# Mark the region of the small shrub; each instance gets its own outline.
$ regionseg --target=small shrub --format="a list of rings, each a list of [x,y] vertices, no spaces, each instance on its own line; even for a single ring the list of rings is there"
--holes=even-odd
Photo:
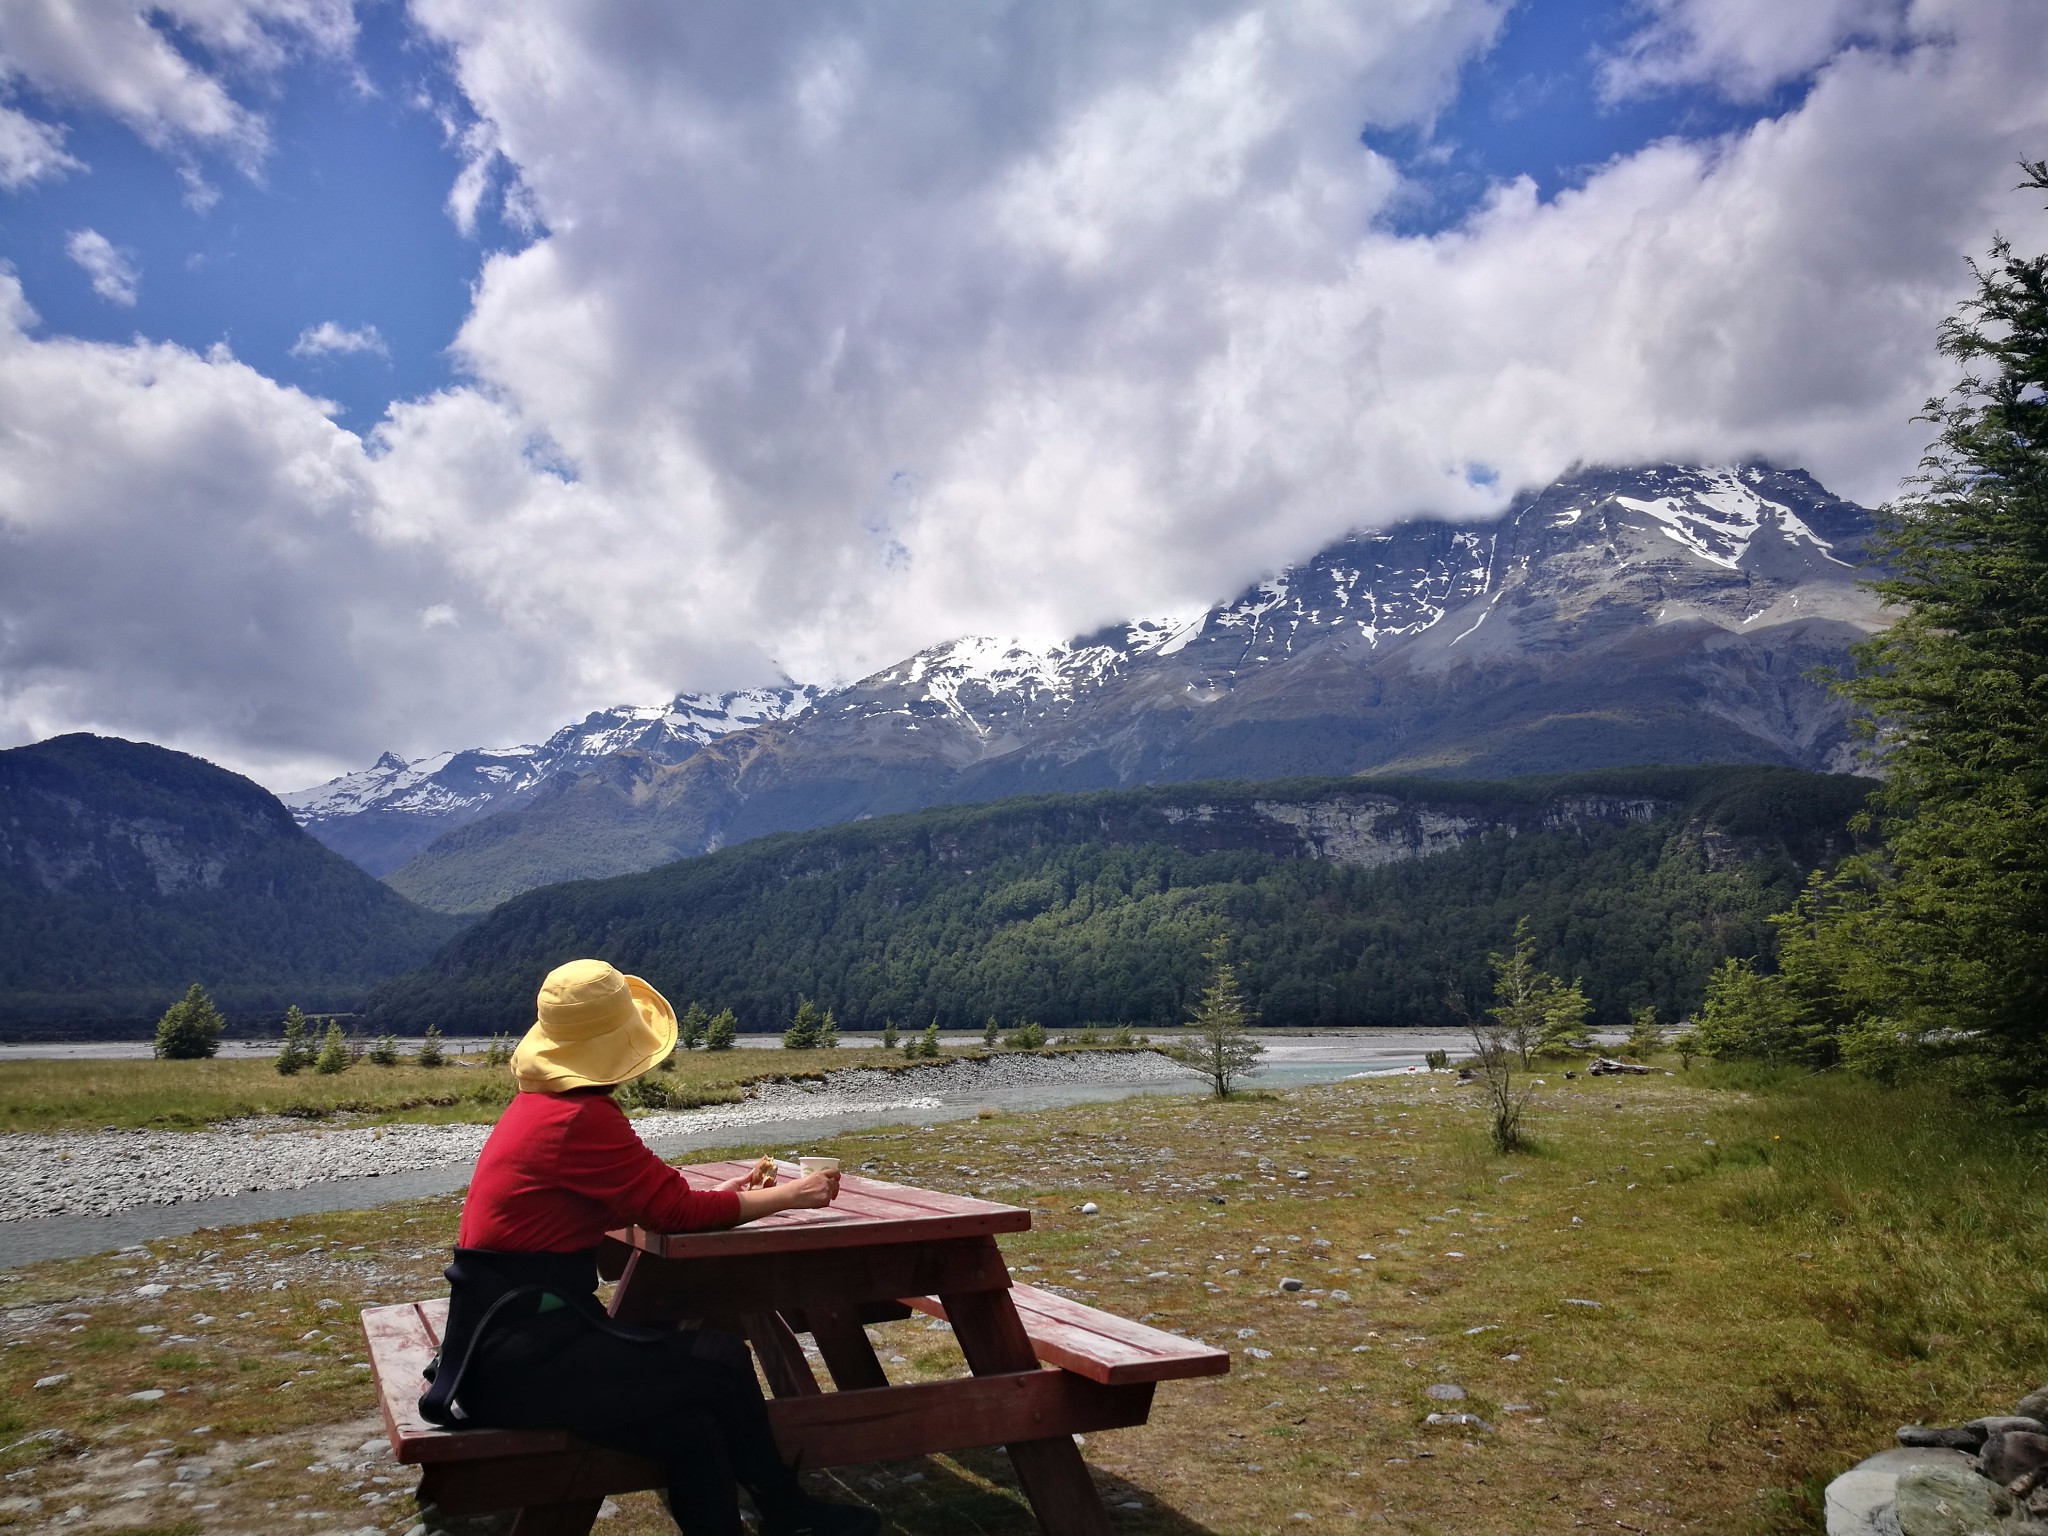
[[[399,1051],[395,1035],[387,1033],[379,1036],[369,1049],[368,1059],[372,1064],[384,1067],[394,1067],[399,1064]]]
[[[421,1043],[415,1055],[415,1061],[420,1067],[436,1068],[446,1064],[439,1027],[430,1023],[425,1029]]]
[[[995,1017],[991,1014],[986,1021],[983,1034],[983,1043],[987,1048],[992,1049],[997,1048],[999,1041],[999,1026]]]
[[[942,1051],[940,1042],[938,1021],[934,1019],[927,1027],[917,1042],[917,1054],[923,1059],[935,1059],[941,1057]]]
[[[839,1031],[832,1010],[825,1010],[814,1045],[820,1049],[837,1049],[840,1043]]]
[[[483,1065],[490,1067],[504,1066],[511,1061],[513,1046],[509,1036],[502,1034],[493,1034],[483,1057]]]
[[[729,1009],[724,1009],[707,1023],[704,1046],[707,1051],[723,1051],[732,1049],[736,1041],[737,1029],[736,1015]]]
[[[323,1037],[322,1045],[314,1063],[315,1071],[323,1075],[334,1075],[345,1071],[350,1064],[347,1042],[339,1023],[330,1020]]]
[[[711,1017],[701,1003],[692,1001],[678,1020],[678,1044],[682,1050],[692,1050],[704,1044]],[[666,1070],[673,1070],[673,1061],[665,1057],[663,1065]]]
[[[1042,1025],[1035,1021],[1024,1021],[1003,1038],[1003,1043],[1010,1048],[1026,1050],[1042,1049],[1047,1043],[1046,1033]]]
[[[1447,1050],[1435,1049],[1425,1052],[1425,1065],[1431,1072],[1449,1070],[1449,1055]]]
[[[180,1001],[169,1008],[156,1026],[154,1054],[158,1059],[210,1059],[217,1053],[225,1022],[203,988],[195,981]]]
[[[893,1019],[886,1020],[880,1036],[880,1044],[882,1048],[892,1050],[897,1048],[899,1043],[899,1032]]]

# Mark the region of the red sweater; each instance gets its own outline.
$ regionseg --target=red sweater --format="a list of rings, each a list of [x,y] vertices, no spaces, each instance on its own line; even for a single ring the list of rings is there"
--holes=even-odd
[[[595,1247],[608,1230],[635,1223],[661,1231],[691,1231],[734,1225],[739,1219],[739,1199],[733,1191],[693,1190],[678,1171],[665,1164],[638,1139],[625,1115],[606,1091],[591,1089],[559,1093],[519,1092],[497,1122],[482,1149],[464,1204],[458,1240],[460,1246],[507,1252],[570,1252]]]

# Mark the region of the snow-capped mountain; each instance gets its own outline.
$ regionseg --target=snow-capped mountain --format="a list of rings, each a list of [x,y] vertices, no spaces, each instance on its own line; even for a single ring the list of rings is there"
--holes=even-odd
[[[646,867],[753,837],[941,803],[1149,782],[1385,772],[1494,776],[1652,762],[1761,761],[1840,769],[1853,759],[1847,711],[1812,675],[1885,621],[1856,576],[1870,517],[1800,472],[1755,465],[1729,469],[1666,466],[1578,471],[1483,524],[1421,519],[1354,535],[1204,611],[1121,624],[1051,647],[973,636],[942,643],[778,718],[715,734],[688,755],[587,757],[503,814],[471,820],[392,874],[392,884],[427,904],[473,911],[535,884]]]
[[[406,761],[387,751],[371,767],[281,797],[300,824],[322,841],[376,874],[387,874],[441,835],[478,817],[524,804],[555,775],[580,771],[623,752],[637,752],[659,764],[678,763],[721,734],[798,716],[820,696],[816,687],[790,684],[779,688],[742,690],[716,695],[683,693],[666,705],[617,707],[595,712],[535,745],[457,750]]]

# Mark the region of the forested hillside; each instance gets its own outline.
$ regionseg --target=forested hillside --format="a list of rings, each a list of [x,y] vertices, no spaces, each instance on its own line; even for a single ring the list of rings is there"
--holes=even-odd
[[[490,1030],[517,1026],[541,974],[567,957],[594,954],[650,979],[676,1002],[734,1008],[747,1029],[780,1028],[803,995],[832,1007],[847,1028],[938,1020],[947,1028],[1025,1017],[1056,1027],[1088,1021],[1178,1022],[1204,975],[1203,948],[1214,934],[1232,933],[1247,987],[1266,1024],[1289,1026],[1443,1024],[1451,989],[1484,1003],[1487,950],[1502,946],[1519,915],[1531,917],[1545,967],[1584,978],[1601,1022],[1648,1001],[1669,1018],[1696,1007],[1709,971],[1724,957],[1769,952],[1768,913],[1784,908],[1810,869],[1840,856],[1868,781],[1772,768],[1626,770],[1485,784],[1347,779],[1152,788],[951,808],[766,839],[640,874],[550,887],[507,902],[417,972],[380,986],[370,1005],[379,1027]]]
[[[352,1008],[373,981],[422,962],[456,929],[457,921],[413,905],[302,832],[278,800],[253,782],[198,759],[153,745],[75,734],[0,754],[0,1027],[95,1033],[141,1029],[196,980],[228,1010],[280,1011],[293,1000],[309,1008]]]

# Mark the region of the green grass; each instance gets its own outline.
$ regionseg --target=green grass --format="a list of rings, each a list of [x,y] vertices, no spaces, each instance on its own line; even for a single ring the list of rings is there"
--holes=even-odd
[[[2038,1212],[2048,1157],[2041,1127],[1983,1118],[1932,1091],[1889,1092],[1851,1079],[1725,1074],[1702,1067],[1682,1076],[1566,1083],[1553,1073],[1531,1112],[1536,1152],[1503,1159],[1488,1153],[1477,1095],[1437,1078],[1348,1083],[1228,1101],[1142,1099],[836,1138],[817,1147],[885,1177],[1010,1200],[1034,1211],[1033,1230],[1002,1240],[1019,1277],[1232,1349],[1230,1376],[1162,1385],[1148,1426],[1086,1438],[1119,1530],[1149,1536],[1362,1530],[1505,1536],[1590,1529],[1780,1536],[1817,1530],[1824,1483],[1913,1420],[1953,1421],[2000,1410],[2048,1378],[2048,1228]],[[208,1532],[269,1532],[285,1508],[353,1528],[361,1482],[314,1447],[375,1431],[351,1316],[358,1305],[436,1293],[459,1203],[444,1199],[210,1233],[0,1275],[0,1401],[65,1437],[11,1452],[9,1492],[69,1501],[82,1468],[148,1443],[185,1455],[228,1436],[239,1468],[208,1482]],[[884,1508],[892,1536],[1024,1536],[1032,1527],[999,1452],[844,1469],[825,1483]],[[871,1330],[892,1380],[958,1374],[952,1337],[917,1320]],[[1456,1381],[1490,1432],[1426,1425],[1434,1381]],[[631,1496],[605,1536],[650,1536],[669,1529],[651,1497]],[[412,1517],[401,1499],[373,1511],[380,1529],[403,1530]],[[195,1338],[164,1348],[135,1328],[154,1321]],[[125,1395],[152,1384],[173,1390],[151,1405]],[[175,1287],[159,1301],[133,1295],[151,1279]],[[117,1530],[120,1507],[79,1496]],[[73,1379],[38,1393],[28,1383],[58,1371]]]
[[[0,1063],[0,1131],[40,1131],[147,1128],[190,1129],[257,1114],[320,1120],[346,1113],[371,1123],[494,1120],[515,1091],[509,1069],[467,1063],[428,1069],[410,1063],[387,1068],[362,1062],[339,1074],[323,1076],[308,1069],[290,1077],[279,1075],[268,1060],[157,1061],[145,1060],[32,1060]],[[651,1074],[677,1107],[731,1101],[750,1080],[859,1066],[893,1068],[906,1065],[899,1052],[735,1050],[724,1052],[677,1052],[674,1070]]]

